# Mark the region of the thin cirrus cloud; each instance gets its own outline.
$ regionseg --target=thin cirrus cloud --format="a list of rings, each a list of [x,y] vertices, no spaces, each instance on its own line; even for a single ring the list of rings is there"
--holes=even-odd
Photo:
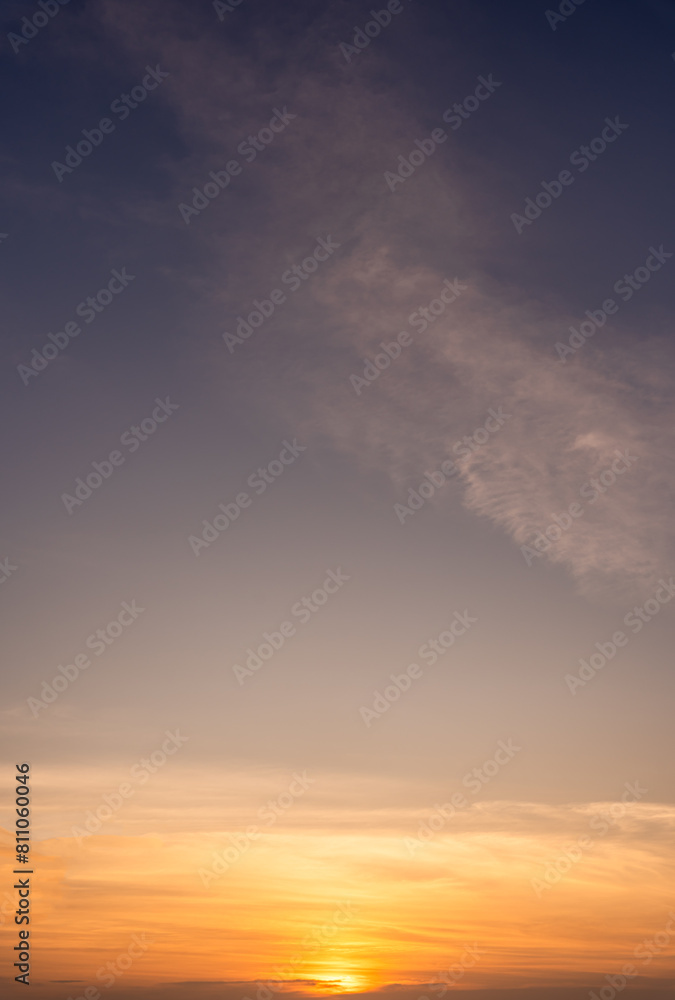
[[[298,219],[312,218],[342,246],[302,291],[302,320],[291,310],[276,319],[283,334],[270,341],[264,329],[243,347],[238,374],[251,383],[278,367],[292,365],[297,387],[295,407],[277,388],[279,404],[308,438],[319,433],[359,462],[390,475],[393,499],[404,501],[408,488],[450,456],[458,465],[457,485],[435,499],[445,505],[458,494],[465,508],[503,528],[517,546],[532,546],[539,532],[569,519],[569,505],[581,502],[582,513],[546,550],[529,557],[564,567],[585,596],[616,602],[648,593],[672,569],[673,535],[670,514],[675,478],[666,440],[673,420],[670,386],[652,359],[655,343],[663,349],[657,316],[653,338],[642,337],[643,351],[623,349],[624,335],[613,334],[611,365],[599,331],[595,340],[563,365],[554,346],[578,319],[544,289],[538,303],[489,276],[496,247],[507,248],[507,240],[477,207],[469,223],[460,206],[479,204],[482,188],[494,178],[490,162],[480,162],[477,179],[469,175],[466,162],[443,147],[392,195],[382,177],[421,132],[410,105],[399,101],[395,83],[385,82],[387,60],[376,51],[336,80],[317,65],[296,72],[289,51],[273,75],[261,69],[252,53],[234,52],[231,67],[223,66],[222,49],[201,38],[178,39],[171,17],[159,28],[159,45],[181,89],[165,92],[184,136],[197,149],[174,176],[178,199],[233,154],[235,140],[261,124],[262,107],[285,105],[298,116],[262,155],[271,158],[264,182],[251,175],[245,183],[262,184],[263,200],[273,211],[239,209],[224,236],[219,202],[191,221],[190,240],[200,254],[211,255],[199,290],[229,316],[245,315],[254,298],[264,296],[283,269],[302,257],[312,241]],[[347,377],[362,374],[364,361],[407,325],[408,314],[437,296],[445,278],[459,278],[468,288],[358,399]],[[501,407],[509,417],[500,431],[469,457],[452,452],[453,443],[482,425],[490,407]],[[612,465],[619,451],[636,457],[628,470],[594,500],[587,483]],[[138,48],[138,26],[109,3],[104,20],[119,27],[127,47]],[[303,51],[317,64],[327,19],[302,38]],[[238,260],[246,265],[234,286],[228,282],[224,258],[236,249]],[[212,378],[232,364],[221,343],[203,348],[221,363]],[[425,245],[419,245],[416,219],[425,219]],[[433,245],[442,230],[445,236],[443,254]],[[316,350],[316,328],[322,329],[321,350]]]
[[[543,559],[566,568],[584,595],[622,600],[634,595],[646,595],[672,568],[673,539],[671,511],[675,470],[667,452],[673,408],[649,358],[631,359],[623,372],[601,373],[588,346],[588,358],[560,364],[553,347],[573,318],[552,314],[543,319],[529,306],[502,305],[493,291],[482,291],[480,274],[462,276],[469,287],[454,304],[368,387],[361,386],[358,400],[346,376],[340,386],[330,374],[314,371],[313,423],[332,435],[337,444],[367,463],[389,470],[397,487],[396,498],[405,504],[407,491],[449,456],[459,466],[458,489],[464,506],[503,528],[518,546],[530,546],[529,563]],[[335,324],[343,341],[352,344],[353,372],[363,377],[364,361],[380,351],[379,342],[394,340],[412,310],[437,296],[445,276],[439,271],[422,274],[393,264],[375,269],[377,277],[370,277],[362,262],[338,262],[325,281]],[[453,444],[482,425],[490,408],[500,407],[508,417],[502,428],[470,455],[453,451]],[[547,549],[531,549],[539,533],[558,523],[564,527]],[[619,475],[607,471],[598,490],[588,483],[610,469],[619,452],[627,455],[629,467]],[[413,283],[414,293],[399,292],[395,305],[381,308],[383,286],[404,290]],[[582,507],[574,521],[567,512],[574,502]],[[383,252],[373,248],[371,261],[382,259]],[[441,504],[452,490],[434,498]]]
[[[170,785],[180,791],[180,808],[170,807],[153,782],[118,810],[119,823],[78,845],[68,833],[41,840],[36,852],[42,874],[41,951],[54,977],[96,983],[96,970],[125,951],[132,934],[146,934],[153,945],[117,986],[122,996],[143,997],[161,985],[169,996],[172,983],[201,980],[207,997],[210,982],[245,980],[255,966],[259,981],[284,978],[284,993],[298,980],[306,982],[305,995],[321,995],[330,980],[339,980],[343,991],[393,989],[389,984],[416,984],[416,996],[474,942],[482,957],[461,985],[486,989],[531,987],[588,985],[618,958],[628,961],[641,941],[664,929],[673,903],[667,888],[674,809],[646,802],[631,802],[618,813],[611,801],[562,806],[484,800],[456,813],[411,854],[405,844],[433,810],[405,807],[373,809],[367,798],[352,808],[358,823],[341,826],[343,811],[331,788],[312,805],[309,794],[271,827],[257,820],[262,832],[241,851],[232,848],[256,815],[246,815],[237,796],[215,808],[195,809],[195,773],[185,773]],[[214,801],[223,782],[240,790],[251,784],[250,776],[229,772],[201,776],[201,802]],[[341,903],[349,914],[318,948],[306,943],[316,930],[328,926]],[[672,971],[672,958],[664,951],[650,971],[652,987]],[[345,778],[358,797],[369,790]],[[251,802],[263,791],[261,783],[247,793]],[[584,834],[593,843],[574,852]],[[179,927],[170,915],[178,909],[184,917]],[[574,970],[567,966],[570,947],[575,952]],[[223,851],[229,851],[229,867],[223,871]],[[69,775],[73,779],[86,777],[82,769]],[[595,816],[615,818],[591,825]],[[537,895],[532,880],[546,887]],[[230,942],[224,960],[222,938]],[[63,919],[79,914],[75,925]],[[527,947],[520,935],[528,927]]]

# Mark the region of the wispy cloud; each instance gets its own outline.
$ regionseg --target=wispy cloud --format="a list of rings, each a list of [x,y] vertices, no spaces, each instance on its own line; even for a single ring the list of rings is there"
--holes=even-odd
[[[375,45],[358,66],[332,66],[331,27],[327,18],[317,21],[297,43],[306,57],[301,73],[294,68],[293,47],[272,68],[261,66],[253,50],[234,53],[232,64],[223,63],[223,42],[177,38],[170,18],[154,40],[181,87],[161,95],[171,104],[192,152],[173,172],[176,196],[233,155],[235,141],[260,124],[261,108],[286,103],[299,119],[279,140],[265,169],[242,178],[240,206],[233,217],[227,202],[230,233],[222,235],[222,205],[213,206],[193,223],[189,238],[211,255],[199,291],[229,318],[245,311],[254,297],[265,295],[283,269],[308,250],[307,219],[343,244],[338,256],[303,288],[303,313],[278,317],[274,341],[264,332],[237,369],[248,389],[263,378],[277,407],[290,413],[306,435],[318,434],[367,468],[382,470],[391,478],[393,499],[448,456],[458,462],[459,497],[466,508],[500,526],[518,546],[526,545],[577,502],[584,511],[536,560],[565,567],[585,596],[616,602],[647,592],[662,575],[671,573],[675,550],[670,512],[675,485],[675,466],[669,454],[673,416],[671,379],[664,372],[660,317],[654,317],[654,336],[633,330],[633,348],[627,349],[621,333],[602,332],[581,354],[562,366],[553,347],[577,318],[546,290],[526,295],[490,277],[497,256],[513,253],[513,235],[495,228],[494,212],[482,204],[496,177],[488,156],[470,163],[454,135],[392,196],[382,174],[424,131],[411,102],[402,104]],[[347,380],[378,348],[408,326],[409,313],[437,297],[444,279],[459,277],[470,287],[358,400]],[[503,430],[472,455],[458,456],[451,446],[481,423],[488,408],[497,404],[511,417]],[[579,494],[585,484],[611,466],[618,450],[638,456],[628,472],[593,502]],[[106,16],[131,50],[138,48],[135,17],[109,3]],[[230,286],[223,261],[235,248],[240,262],[251,261],[249,276]],[[230,360],[214,336],[199,347],[217,361],[213,387]],[[250,207],[247,185],[275,209],[271,213]],[[278,376],[281,371],[294,377],[294,404]],[[268,31],[262,24],[255,29],[259,41]],[[438,503],[452,504],[453,488]]]

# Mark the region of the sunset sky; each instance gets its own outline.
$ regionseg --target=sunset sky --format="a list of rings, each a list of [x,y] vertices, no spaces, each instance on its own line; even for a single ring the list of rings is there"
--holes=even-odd
[[[675,6],[665,0],[589,0],[583,3],[391,0],[390,7],[346,2],[55,0],[7,0],[1,11],[5,108],[0,261],[4,298],[2,387],[4,499],[0,567],[4,662],[0,982],[8,996],[50,1000],[265,1000],[363,993],[389,1000],[434,1000],[468,991],[470,1000],[611,1000],[619,985],[632,1000],[665,1000],[675,989],[675,888],[672,741],[675,568],[673,419]],[[31,990],[14,981],[14,765],[31,763]]]

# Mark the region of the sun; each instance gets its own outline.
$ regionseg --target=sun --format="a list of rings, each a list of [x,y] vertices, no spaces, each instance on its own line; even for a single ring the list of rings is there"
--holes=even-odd
[[[334,994],[361,992],[369,988],[369,983],[365,976],[354,974],[344,974],[337,971],[333,977],[324,973],[322,977],[314,980],[317,991],[323,993],[336,995]]]
[[[345,991],[350,992],[355,992],[367,988],[367,981],[364,977],[356,975],[344,975],[339,978],[341,984]]]

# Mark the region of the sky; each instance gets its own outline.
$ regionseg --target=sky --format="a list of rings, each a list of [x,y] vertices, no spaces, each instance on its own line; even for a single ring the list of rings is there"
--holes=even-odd
[[[258,1000],[353,995],[391,1000],[430,1000],[454,993],[472,1000],[665,999],[675,987],[672,746],[673,526],[673,144],[670,125],[675,94],[675,4],[661,0],[479,2],[209,2],[5,0],[0,27],[5,113],[0,247],[3,300],[1,388],[4,481],[0,600],[4,636],[1,932],[3,989],[22,997],[13,966],[18,945],[15,775],[27,762],[30,794],[30,984],[35,1000]]]

